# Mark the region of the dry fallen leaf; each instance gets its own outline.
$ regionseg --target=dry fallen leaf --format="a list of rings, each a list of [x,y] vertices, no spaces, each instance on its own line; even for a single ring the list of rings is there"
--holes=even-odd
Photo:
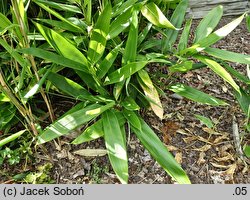
[[[205,152],[211,148],[211,145],[204,145],[204,146],[200,148],[194,149],[193,150]]]
[[[191,134],[186,132],[186,131],[182,129],[178,129],[176,132],[181,134],[184,135],[191,135]]]
[[[242,171],[242,174],[244,174],[249,171],[249,166],[247,165],[246,164]]]
[[[210,162],[214,167],[218,168],[227,169],[231,167],[231,165],[226,165],[228,166],[222,165],[215,163]]]
[[[207,143],[211,145],[213,144],[209,141],[209,140],[204,138],[200,136],[197,136],[197,139],[205,143]]]
[[[224,93],[227,93],[228,89],[225,85],[223,85],[221,86]]]
[[[229,136],[228,138],[229,134],[227,134],[229,133],[225,134],[216,138],[213,143],[216,144],[221,142],[225,140],[227,140],[225,141],[229,140]]]
[[[58,157],[56,158],[62,159],[63,158],[67,158],[68,156],[68,151],[66,149],[62,149],[59,154],[58,152],[56,156]]]
[[[181,121],[182,121],[186,118],[178,112],[177,114],[177,118]]]
[[[208,133],[212,135],[222,135],[223,133],[216,132],[216,131],[212,129],[207,127],[203,127],[202,130],[206,132],[207,133]]]
[[[195,140],[197,140],[197,136],[192,136],[184,138],[183,139],[185,143],[189,143]]]
[[[227,156],[221,157],[214,157],[213,159],[217,161],[218,162],[223,162],[234,161],[234,157],[230,154],[228,152]]]
[[[182,154],[183,153],[180,152],[176,153],[175,158],[175,159],[180,165],[182,162]]]
[[[74,151],[74,155],[75,154],[82,156],[90,157],[93,156],[91,157],[99,156],[103,156],[107,154],[107,150],[103,149],[82,149],[80,150]]]
[[[166,146],[168,150],[168,151],[172,152],[173,151],[177,151],[179,149],[177,147],[170,145],[166,145]]]
[[[163,118],[164,119],[171,119],[173,117],[174,113],[166,113]]]
[[[226,174],[231,176],[233,179],[233,176],[237,167],[236,163],[232,164],[225,172]]]
[[[233,150],[233,146],[230,144],[228,144],[221,147],[215,149],[219,152],[219,156],[221,157],[224,157],[228,155],[230,153],[227,151]]]
[[[84,170],[82,169],[78,171],[74,174],[73,173],[73,177],[72,175],[73,179],[75,179],[80,176],[84,176],[85,174]]]
[[[204,164],[206,161],[204,158],[206,155],[204,152],[200,152],[198,161],[197,162],[198,165]]]
[[[179,125],[175,122],[171,121],[166,121],[168,122],[165,122],[163,127],[162,128],[163,137],[163,141],[165,144],[169,144],[171,141],[173,139],[171,138],[175,136],[178,129],[179,129]]]

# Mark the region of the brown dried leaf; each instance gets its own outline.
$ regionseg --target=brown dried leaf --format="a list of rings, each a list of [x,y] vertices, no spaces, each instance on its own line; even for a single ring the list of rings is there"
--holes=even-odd
[[[204,146],[200,148],[194,149],[193,150],[205,152],[211,148],[211,145],[204,145]]]
[[[185,130],[181,129],[177,130],[176,132],[181,134],[184,135],[191,135],[191,134],[186,132]]]
[[[213,144],[208,140],[200,136],[197,136],[197,139],[205,143],[207,143],[211,145]]]
[[[175,122],[171,121],[167,121],[166,123],[165,121],[163,128],[162,126],[163,140],[165,144],[169,144],[172,139],[172,136],[173,138],[176,134],[176,132],[179,128],[179,125]]]
[[[177,114],[177,118],[181,121],[182,121],[186,118],[178,112]]]
[[[248,164],[247,166],[246,164],[242,171],[242,174],[246,174],[244,173],[248,172],[249,168]]]
[[[237,167],[236,163],[232,164],[225,172],[226,174],[231,176],[232,178],[234,174]]]
[[[177,151],[179,149],[177,147],[170,145],[166,145],[166,146],[168,150],[168,151],[172,152],[173,151]]]
[[[223,133],[216,132],[216,131],[212,129],[207,127],[203,127],[202,130],[212,135],[222,135]]]
[[[220,136],[215,139],[213,143],[216,144],[222,142],[223,140],[227,140],[225,141],[229,140],[229,139],[228,135],[229,136],[228,132],[227,134]]]
[[[197,162],[198,165],[204,164],[206,161],[204,158],[206,155],[204,152],[200,152],[198,161]]]
[[[218,162],[223,162],[234,161],[234,157],[230,154],[228,152],[227,156],[221,157],[214,157],[213,159],[217,161]]]
[[[180,152],[176,153],[175,157],[176,161],[180,164],[182,163],[182,154],[183,153]]]
[[[163,118],[164,119],[172,119],[172,118],[175,113],[166,113]]]
[[[222,165],[215,163],[210,162],[214,167],[218,168],[227,169],[231,167],[231,165],[228,166]]]
[[[224,93],[227,93],[228,92],[228,88],[224,85],[221,86]]]
[[[74,156],[69,152],[68,151],[68,156],[69,160],[74,160],[75,158],[75,156]]]
[[[195,140],[197,140],[197,136],[192,136],[184,138],[183,139],[185,143],[189,143]]]
[[[228,155],[230,153],[227,151],[232,150],[233,150],[233,146],[230,144],[228,144],[223,146],[219,148],[218,149],[218,150],[220,157],[223,157]]]
[[[68,156],[68,151],[66,149],[62,149],[60,153],[57,153],[56,157],[57,155],[57,158],[62,159],[63,158],[67,158]]]

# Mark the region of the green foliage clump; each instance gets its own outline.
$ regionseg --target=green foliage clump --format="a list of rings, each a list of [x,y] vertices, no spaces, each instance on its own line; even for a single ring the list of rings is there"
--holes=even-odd
[[[71,0],[64,3],[56,1],[34,0],[32,6],[38,6],[41,10],[38,16],[29,22],[26,11],[31,6],[20,1],[12,1],[12,23],[6,15],[0,14],[0,18],[4,23],[0,24],[0,44],[6,53],[0,55],[4,61],[1,65],[0,76],[0,98],[7,99],[13,108],[12,113],[17,112],[25,121],[24,128],[35,134],[38,146],[82,127],[86,123],[90,124],[78,137],[73,140],[71,144],[79,144],[103,137],[112,167],[121,183],[128,183],[127,130],[131,130],[138,138],[152,156],[174,180],[180,183],[190,183],[188,176],[162,142],[140,115],[140,110],[144,108],[150,108],[159,119],[163,119],[164,111],[161,102],[159,93],[164,93],[152,82],[149,67],[152,63],[159,63],[166,66],[168,70],[167,78],[169,82],[167,89],[187,98],[200,103],[215,106],[222,106],[229,105],[224,101],[214,97],[187,85],[177,82],[175,78],[176,74],[208,67],[233,88],[236,97],[244,112],[249,115],[250,98],[248,93],[236,83],[235,78],[249,86],[249,80],[227,64],[227,61],[250,64],[250,56],[210,47],[226,36],[237,27],[246,16],[246,13],[237,18],[227,25],[214,31],[223,13],[223,7],[219,6],[210,11],[200,23],[195,31],[195,37],[192,42],[189,37],[192,20],[187,20],[183,26],[188,0],[179,1],[169,20],[162,11],[166,8],[165,1],[147,1],[127,0],[101,1],[95,2],[90,0],[86,1]],[[56,120],[53,111],[53,106],[50,101],[48,93],[54,92],[79,101],[80,102]],[[37,112],[38,94],[42,99],[52,122],[46,128],[40,129],[39,116],[44,115],[44,111]],[[10,113],[4,119],[7,124],[12,120]],[[6,70],[5,63],[11,63],[11,71]],[[162,38],[156,40],[155,35],[160,34]],[[161,10],[163,3],[165,7]]]

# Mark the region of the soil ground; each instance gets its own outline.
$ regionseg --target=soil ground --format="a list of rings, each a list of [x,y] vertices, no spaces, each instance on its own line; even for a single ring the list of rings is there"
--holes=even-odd
[[[188,84],[216,97],[223,99],[231,105],[220,107],[215,107],[199,104],[186,99],[175,96],[170,92],[165,89],[166,97],[161,98],[165,113],[164,119],[162,122],[150,111],[142,113],[145,119],[158,135],[175,157],[189,176],[192,183],[250,183],[250,171],[248,167],[250,163],[246,158],[242,158],[234,139],[232,127],[234,117],[235,121],[234,124],[238,125],[240,135],[243,139],[241,143],[242,145],[250,141],[249,133],[246,133],[244,128],[245,118],[235,100],[229,86],[209,69],[205,68],[179,75],[179,81]],[[51,175],[53,180],[57,183],[119,183],[109,163],[107,155],[98,157],[84,157],[74,154],[74,151],[81,149],[101,149],[105,147],[102,139],[79,145],[70,145],[71,138],[61,138],[61,147],[50,144],[45,144],[54,161]],[[129,168],[129,183],[138,184],[146,183],[149,184],[158,184],[175,183],[160,166],[151,157],[132,133],[128,144]],[[247,30],[244,22],[222,41],[218,42],[215,46],[224,49],[245,54],[250,54],[250,34]],[[211,118],[215,125],[211,130],[201,123],[193,114],[202,115]],[[242,73],[246,75],[246,66],[235,63],[230,65]],[[37,155],[36,165],[48,162],[46,157],[42,155]],[[59,110],[66,105],[73,106],[68,102],[57,102],[55,106]],[[229,22],[233,19],[228,17],[222,19],[220,26]],[[192,30],[194,30],[199,21],[195,20]]]

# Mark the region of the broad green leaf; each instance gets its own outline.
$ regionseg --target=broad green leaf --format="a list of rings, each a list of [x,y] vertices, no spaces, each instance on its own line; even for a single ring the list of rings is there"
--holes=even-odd
[[[17,15],[16,17],[21,17],[23,24],[22,26],[24,26],[23,29],[24,27],[26,34],[28,31],[28,23],[27,14],[24,5],[24,1],[18,1],[19,16]]]
[[[243,150],[245,154],[249,159],[250,156],[250,145],[245,145]]]
[[[10,100],[5,94],[0,92],[0,102],[10,102]]]
[[[56,8],[55,9],[67,12],[71,12],[75,13],[82,14],[82,12],[80,8],[76,6],[67,4],[58,3],[53,1],[43,0],[35,0],[35,2],[41,3],[41,4],[49,6],[52,8]]]
[[[43,76],[30,90],[24,95],[23,99],[25,102],[39,91],[43,84],[46,80],[48,75],[49,75],[50,69],[48,69]]]
[[[124,2],[122,2],[119,4],[121,5],[116,8],[114,7],[113,11],[114,9],[114,12],[112,14],[112,18],[117,17],[115,16],[122,15],[120,14],[127,10],[137,2],[139,0],[128,0]]]
[[[51,46],[60,54],[66,58],[83,64],[86,68],[88,73],[87,73],[80,71],[76,71],[77,73],[88,86],[89,87],[95,91],[100,92],[102,95],[106,92],[104,88],[102,88],[99,82],[96,77],[94,70],[94,69],[90,68],[88,62],[86,58],[73,44],[69,42],[70,41],[58,33],[48,28],[37,23],[35,23],[40,32]]]
[[[190,184],[190,181],[188,177],[185,172],[177,162],[172,155],[160,140],[151,128],[141,119],[140,118],[141,124],[141,130],[138,129],[132,126],[132,130],[136,135],[139,139],[143,145],[149,152],[152,156],[162,167],[171,177],[179,183],[182,184]]]
[[[67,39],[60,34],[55,31],[44,26],[40,24],[36,23],[34,23],[38,29],[39,31],[50,45],[60,54],[66,58],[77,62],[81,63],[87,67],[88,67],[88,62],[85,56]]]
[[[247,84],[250,84],[250,82],[249,78],[248,78],[240,73],[236,70],[228,65],[227,63],[224,63],[222,64],[224,68],[225,67],[228,72],[229,72],[235,77]]]
[[[124,81],[124,80],[132,75],[143,68],[149,62],[143,61],[139,62],[133,62],[126,65],[115,71],[107,76],[105,79],[104,85],[107,85],[115,83]]]
[[[17,33],[16,29],[20,27],[16,24],[10,24],[12,25],[5,27],[7,28],[1,29],[1,26],[0,29],[0,36],[4,35],[7,31],[13,31],[13,30]],[[19,36],[21,35],[16,35]]]
[[[248,14],[246,17],[246,25],[249,32],[250,32],[250,16]]]
[[[146,18],[153,24],[159,27],[164,28],[176,29],[174,25],[167,19],[160,9],[155,3],[151,2],[144,5],[141,10],[142,15]]]
[[[140,130],[141,130],[141,124],[140,120],[137,115],[136,115],[134,111],[130,111],[130,110],[125,109],[124,108],[123,113],[125,117],[132,126]]]
[[[60,65],[71,68],[76,70],[83,71],[87,73],[89,72],[87,67],[81,63],[75,61],[67,58],[61,55],[59,55],[55,53],[38,48],[28,48],[26,49],[19,49],[18,52],[20,52],[38,57],[52,62],[57,64]]]
[[[114,84],[113,95],[116,101],[117,100],[118,100],[119,97],[125,84],[126,79],[125,81],[125,79],[121,81]]]
[[[148,61],[148,63],[162,63],[170,65],[172,64],[168,59],[170,58],[168,58],[162,54],[154,53],[149,53],[145,55],[138,54],[140,55],[137,55],[136,60],[139,61]]]
[[[236,92],[235,91],[235,96],[237,100],[238,101],[241,108],[248,118],[250,118],[250,95],[246,93],[243,89],[240,89],[240,93]]]
[[[54,27],[56,27],[63,30],[67,30],[72,32],[79,33],[79,28],[75,28],[74,26],[70,25],[69,24],[62,21],[60,21],[49,19],[37,19],[35,20],[40,21],[50,25]]]
[[[109,70],[112,66],[118,54],[121,47],[122,43],[121,44],[115,47],[112,51],[107,54],[107,55],[97,67],[97,71],[96,73],[98,78],[101,79],[107,74]]]
[[[158,47],[162,45],[162,41],[158,39],[151,39],[146,41],[140,45],[139,52],[146,51],[144,50],[150,49],[155,49],[153,50],[158,49],[160,48]]]
[[[70,26],[72,26],[74,28],[79,30],[79,32],[83,32],[82,28],[81,28],[68,20],[62,16],[62,15],[55,11],[49,8],[49,7],[42,3],[40,3],[36,0],[34,0],[34,2],[49,13],[53,15],[57,18],[66,23]]]
[[[24,133],[27,131],[25,130],[21,130],[23,131],[20,131],[16,133],[9,136],[8,137],[1,140],[0,141],[0,147],[2,147],[4,145],[13,141],[19,137]]]
[[[148,34],[152,26],[152,23],[148,23],[147,25],[143,30],[143,32],[142,30],[138,37],[138,45],[137,43],[138,47],[144,40]]]
[[[131,8],[129,9],[120,15],[111,23],[108,36],[107,38],[110,39],[112,39],[116,37],[117,36],[130,25],[130,21],[132,14],[133,9]]]
[[[212,32],[219,22],[223,14],[223,6],[220,5],[211,10],[201,21],[196,29],[195,33],[195,37],[194,42],[195,43],[206,37]]]
[[[126,97],[121,103],[122,106],[128,110],[139,110],[140,108],[132,97]]]
[[[163,63],[171,65],[172,63],[167,59],[169,59],[168,56],[164,55],[165,54],[155,53],[147,53],[146,56],[147,59],[145,60],[148,60],[149,63],[156,63],[154,62],[159,63]]]
[[[198,119],[209,128],[213,128],[214,125],[212,121],[208,118],[201,115],[195,114],[195,117]]]
[[[130,25],[130,28],[127,41],[126,40],[126,45],[122,58],[122,66],[135,61],[137,52],[137,47],[138,29],[138,13],[136,10],[132,12],[132,17]],[[113,92],[116,100],[118,99],[121,93],[124,86],[125,86],[127,90],[127,85],[129,84],[130,80],[130,75],[123,80],[116,84],[115,84]]]
[[[228,61],[241,63],[244,64],[250,64],[250,55],[246,55],[232,52],[225,50],[223,50],[215,48],[211,48],[207,47],[204,51],[210,55],[211,55],[217,58]]]
[[[63,76],[56,73],[50,72],[48,75],[48,80],[60,90],[69,95],[74,97],[79,100],[85,101],[88,100],[93,102],[94,101],[98,101],[98,98],[97,98],[90,93],[83,87],[77,83]]]
[[[92,65],[94,65],[102,56],[104,52],[106,44],[107,37],[109,30],[110,21],[111,17],[111,9],[112,9],[110,4],[107,4],[106,6],[98,18],[93,30],[91,33],[91,37],[90,39],[89,46],[87,54],[89,60]]]
[[[160,100],[159,95],[150,78],[148,74],[145,70],[142,70],[138,71],[138,79],[139,83],[143,90],[145,95],[150,99],[151,99],[150,104],[151,107],[155,114],[161,119],[163,119],[163,115],[164,111]]]
[[[86,73],[82,71],[77,70],[76,72],[79,77],[85,82],[87,86],[96,92],[100,93],[102,95],[108,95],[108,93],[106,89],[102,87],[100,80],[94,75],[90,75],[88,71],[88,73]]]
[[[156,26],[161,28],[165,28],[176,29],[171,23],[165,16],[157,5],[154,2],[150,2],[146,4],[141,8],[141,12],[144,17],[148,19],[148,21],[155,25]]]
[[[189,0],[182,0],[178,5],[174,11],[174,12],[171,17],[170,22],[177,28],[181,28],[186,12],[186,11],[188,7]],[[163,40],[163,52],[165,52],[169,49],[171,49],[176,40],[178,35],[178,31],[177,30],[173,30],[167,29],[165,32],[166,36]]]
[[[171,66],[168,68],[170,72],[186,72],[191,70],[193,65],[193,62],[191,61],[183,61],[182,63],[173,65],[174,66]]]
[[[5,125],[6,127],[15,116],[16,114],[16,109],[14,105],[9,103],[1,103],[0,106],[1,107],[0,112],[0,130],[4,131]]]
[[[119,125],[118,120],[115,114],[112,110],[107,110],[109,111],[104,112],[102,117],[103,123],[104,136],[106,148],[108,152],[109,159],[111,163],[113,169],[121,183],[126,184],[128,181],[128,162],[126,146],[122,132]]]
[[[244,18],[245,14],[242,15],[228,24],[224,26],[216,31],[210,34],[206,37],[202,39],[190,47],[180,52],[182,54],[191,53],[193,54],[201,51],[208,47],[217,42],[226,36],[230,33],[241,23]]]
[[[190,35],[190,30],[192,23],[192,19],[188,19],[186,23],[183,31],[179,41],[178,47],[178,51],[182,51],[182,50],[187,48],[188,42],[190,36],[189,33]]]
[[[204,104],[216,106],[224,105],[228,105],[228,104],[221,100],[209,95],[198,90],[194,88],[187,86],[183,84],[174,84],[170,86],[169,85],[168,89],[182,96],[197,102]]]
[[[61,118],[46,128],[38,137],[37,145],[38,144],[42,144],[46,142],[50,141],[61,136],[69,133],[78,127],[91,120],[95,118],[108,109],[109,109],[115,105],[115,104],[116,103],[112,102],[106,105],[94,104],[93,104],[82,109],[80,109],[67,115],[66,115],[62,118]]]
[[[73,142],[72,140],[72,144],[80,144],[82,143],[91,141],[104,136],[103,125],[102,119],[99,119],[99,120],[84,130],[82,134],[77,137]],[[120,126],[123,126],[125,124],[126,120],[121,112],[117,112],[115,113],[118,120]]]
[[[91,141],[104,136],[103,127],[103,123],[101,118],[100,120],[99,120],[92,125],[88,127],[88,128],[84,130],[85,131],[74,140],[73,139],[72,144],[80,144],[82,143]]]
[[[6,41],[0,38],[0,44],[3,48],[7,50],[7,51],[21,66],[25,68],[25,67],[29,65],[28,61],[24,58],[18,53],[15,51],[14,50]]]
[[[214,61],[210,59],[205,57],[206,56],[195,56],[195,58],[196,58],[205,64],[211,69],[218,75],[231,85],[235,90],[239,92],[240,91],[239,87],[235,82],[231,76],[221,65]]]
[[[128,36],[128,37],[122,59],[122,63],[123,65],[127,64],[131,62],[134,62],[136,58],[137,48],[138,29],[138,13],[137,11],[133,11],[132,15],[132,19],[130,25],[130,30]]]
[[[0,22],[1,20],[0,27],[2,29],[4,29],[12,25],[11,21],[4,15],[1,13],[0,14]]]

